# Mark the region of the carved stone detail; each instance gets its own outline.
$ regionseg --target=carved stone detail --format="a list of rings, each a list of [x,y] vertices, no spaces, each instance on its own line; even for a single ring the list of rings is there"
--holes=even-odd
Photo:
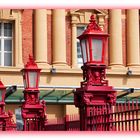
[[[9,9],[2,10],[4,9],[0,10],[0,19],[6,19],[10,18],[11,12],[11,10]]]
[[[97,15],[98,23],[102,30],[104,27],[105,17],[108,13],[108,11],[106,10],[92,9],[74,9],[76,10],[71,10],[70,13],[72,18],[71,19],[72,24],[88,24],[89,22],[90,17],[92,14],[96,14]]]

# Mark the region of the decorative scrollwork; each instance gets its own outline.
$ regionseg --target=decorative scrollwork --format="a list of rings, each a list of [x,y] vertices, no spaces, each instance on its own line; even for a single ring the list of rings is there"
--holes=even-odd
[[[33,58],[33,56],[29,55],[29,59],[26,65],[25,66],[26,68],[31,67],[37,68],[37,64],[35,62]]]
[[[87,105],[90,105],[91,104],[94,97],[94,95],[84,95],[83,98],[83,103]]]
[[[115,105],[116,101],[116,96],[112,93],[113,94],[109,94],[107,95],[108,103],[110,103],[111,105]]]
[[[31,95],[26,95],[26,103],[29,104],[36,104],[37,102],[37,97],[33,94],[29,94]]]
[[[83,68],[83,75],[84,83],[87,83],[89,85],[94,85],[92,86],[97,85],[108,85],[108,81],[104,78],[106,78],[105,68],[99,68],[101,67],[94,69],[96,68],[91,67],[85,68],[87,67]]]

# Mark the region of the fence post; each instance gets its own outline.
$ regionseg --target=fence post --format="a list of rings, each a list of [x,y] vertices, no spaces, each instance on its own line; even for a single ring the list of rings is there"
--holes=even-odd
[[[136,100],[136,126],[137,126],[136,130],[139,131],[139,125],[138,114],[139,110],[138,105],[138,100]]]
[[[69,115],[65,115],[65,131],[68,131],[69,129]]]

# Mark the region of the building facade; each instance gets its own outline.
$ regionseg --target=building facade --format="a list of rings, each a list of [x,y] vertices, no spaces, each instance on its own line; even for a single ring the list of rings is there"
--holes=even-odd
[[[78,109],[73,104],[73,89],[79,86],[82,79],[82,72],[81,68],[82,62],[81,52],[77,38],[84,30],[89,22],[90,17],[92,14],[96,14],[96,18],[98,23],[105,33],[109,33],[108,47],[106,51],[107,79],[109,80],[109,84],[122,90],[129,88],[135,88],[138,90],[133,94],[133,98],[139,95],[140,81],[140,54],[139,37],[140,39],[139,30],[139,9],[111,9],[113,10],[105,9],[33,9],[29,10],[25,9],[1,9],[0,12],[0,77],[2,81],[6,86],[17,85],[18,89],[15,93],[6,99],[6,109],[10,109],[14,112],[16,108],[19,108],[23,99],[22,87],[23,83],[21,70],[28,60],[29,54],[34,56],[34,58],[38,65],[38,67],[42,69],[40,80],[40,96],[46,100],[48,118],[58,118],[62,117],[66,114],[74,114],[78,113]]]

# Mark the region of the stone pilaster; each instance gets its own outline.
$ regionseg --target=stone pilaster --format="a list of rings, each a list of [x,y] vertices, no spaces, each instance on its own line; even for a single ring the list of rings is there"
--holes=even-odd
[[[119,9],[112,9],[114,10],[110,10],[109,13],[109,32],[110,36],[109,41],[109,54],[110,62],[109,64],[112,68],[117,66],[118,67],[123,66],[123,54],[122,49],[123,51],[122,46],[122,25],[121,14],[121,10]]]
[[[38,9],[34,10],[34,52],[35,60],[39,67],[44,68],[48,67],[47,58],[48,54],[47,56],[47,14],[45,9]]]

